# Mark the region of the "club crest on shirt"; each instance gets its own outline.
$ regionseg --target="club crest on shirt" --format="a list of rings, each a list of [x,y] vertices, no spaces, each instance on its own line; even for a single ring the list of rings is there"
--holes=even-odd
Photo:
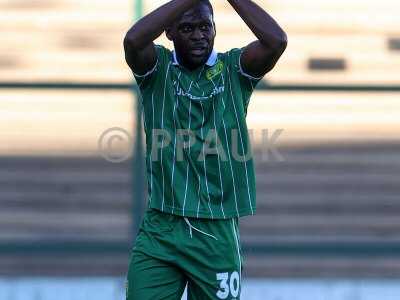
[[[222,61],[218,61],[214,67],[210,69],[206,72],[206,78],[209,80],[213,79],[214,77],[218,75],[222,72],[223,68],[224,65]]]

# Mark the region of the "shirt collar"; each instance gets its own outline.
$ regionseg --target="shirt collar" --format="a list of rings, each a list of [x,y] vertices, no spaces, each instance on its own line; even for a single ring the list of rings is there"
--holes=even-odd
[[[218,56],[216,51],[213,49],[205,64],[208,66],[214,66],[216,64]],[[177,59],[176,52],[174,51],[172,51],[173,56],[173,60],[172,64],[175,65],[179,65],[179,63]]]

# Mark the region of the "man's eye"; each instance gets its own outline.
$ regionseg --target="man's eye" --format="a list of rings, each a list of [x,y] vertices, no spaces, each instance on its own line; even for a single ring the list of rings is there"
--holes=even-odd
[[[210,27],[209,26],[208,24],[204,24],[200,26],[200,29],[204,31],[208,31]]]
[[[183,26],[182,28],[181,26],[181,31],[184,32],[190,32],[192,30],[191,26]]]

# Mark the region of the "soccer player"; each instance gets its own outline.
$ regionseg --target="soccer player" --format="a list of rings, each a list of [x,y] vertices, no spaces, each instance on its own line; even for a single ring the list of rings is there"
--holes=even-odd
[[[128,272],[126,296],[128,300],[180,300],[186,285],[189,299],[240,299],[242,262],[238,222],[239,217],[254,214],[256,210],[254,169],[252,159],[246,156],[249,146],[249,138],[245,119],[250,97],[258,81],[272,69],[286,48],[287,38],[285,33],[269,14],[251,0],[226,0],[236,11],[258,39],[243,48],[235,48],[220,54],[213,48],[216,31],[211,2],[201,0],[172,0],[140,19],[127,33],[124,42],[126,61],[133,72],[140,89],[146,137],[146,157],[148,192],[148,208],[143,218],[132,254]],[[174,45],[174,52],[152,42],[164,32]]]

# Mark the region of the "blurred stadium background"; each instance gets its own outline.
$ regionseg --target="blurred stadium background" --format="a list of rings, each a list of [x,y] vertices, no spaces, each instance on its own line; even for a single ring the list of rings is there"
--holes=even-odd
[[[243,299],[278,300],[322,299],[327,300],[400,300],[400,17],[400,2],[395,0],[340,0],[332,1],[258,0],[282,25],[289,34],[289,47],[276,68],[258,87],[249,107],[248,123],[258,137],[261,129],[284,130],[276,144],[285,161],[257,159],[258,215],[241,220],[241,237],[245,254]],[[135,233],[145,202],[145,181],[143,177],[143,141],[134,85],[130,72],[124,61],[122,39],[135,18],[167,1],[91,0],[0,0],[0,280],[0,300],[39,300],[124,299],[124,278]],[[221,51],[246,45],[254,37],[225,0],[213,1],[217,30],[216,48]],[[105,129],[119,126],[131,134],[133,156],[122,163],[111,163],[100,156],[98,149],[98,140]],[[253,148],[258,158],[260,147],[257,137]],[[172,46],[163,36],[158,42]]]

